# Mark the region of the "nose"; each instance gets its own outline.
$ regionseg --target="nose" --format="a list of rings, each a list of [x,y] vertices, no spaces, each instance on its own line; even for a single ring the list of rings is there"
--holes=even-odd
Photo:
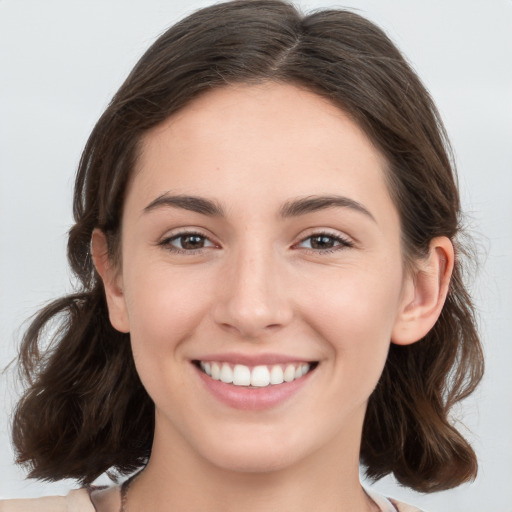
[[[226,269],[219,284],[219,295],[213,309],[214,321],[225,330],[235,333],[239,336],[249,340],[259,340],[266,335],[283,327],[291,321],[293,314],[293,309],[290,301],[287,296],[287,290],[284,282],[283,271],[271,249],[254,251],[244,250],[233,256],[226,264]]]

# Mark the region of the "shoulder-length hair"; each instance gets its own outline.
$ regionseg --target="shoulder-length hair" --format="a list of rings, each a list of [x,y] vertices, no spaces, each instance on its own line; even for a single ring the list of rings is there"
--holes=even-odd
[[[447,417],[452,406],[473,391],[483,373],[482,351],[476,329],[473,307],[462,278],[462,249],[457,243],[460,226],[460,204],[449,144],[435,105],[420,80],[388,37],[371,22],[347,10],[325,10],[302,15],[291,4],[278,0],[238,0],[208,7],[192,14],[165,32],[145,53],[112,100],[94,128],[84,150],[77,173],[74,197],[74,225],[69,232],[68,259],[81,284],[77,293],[58,299],[39,312],[26,332],[20,351],[21,366],[29,385],[16,410],[13,423],[13,436],[19,463],[29,465],[31,477],[52,480],[71,477],[87,484],[110,468],[126,474],[145,464],[151,449],[154,426],[154,406],[137,376],[131,352],[129,334],[118,333],[109,322],[103,286],[91,260],[90,244],[93,228],[106,232],[111,258],[118,258],[121,215],[127,183],[135,167],[141,138],[146,132],[177,112],[199,95],[235,83],[285,82],[319,93],[352,117],[386,158],[388,187],[401,219],[404,261],[412,263],[426,254],[432,237],[447,236],[454,242],[457,253],[450,290],[440,318],[423,340],[408,346],[391,345],[382,377],[370,398],[362,435],[361,460],[371,478],[377,479],[392,472],[402,484],[424,492],[450,488],[475,477],[478,466],[474,452]],[[54,333],[49,348],[40,351],[40,342],[50,332]]]

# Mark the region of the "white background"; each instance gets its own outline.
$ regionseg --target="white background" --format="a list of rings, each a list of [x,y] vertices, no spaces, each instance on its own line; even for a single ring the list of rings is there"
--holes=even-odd
[[[189,12],[212,2],[195,0],[0,0],[0,368],[14,358],[20,324],[44,302],[72,289],[65,259],[66,233],[71,224],[71,205],[73,177],[82,148],[94,123],[139,56],[163,30]],[[436,100],[455,148],[467,221],[478,242],[481,264],[473,283],[487,359],[487,373],[480,390],[459,410],[480,459],[480,473],[475,483],[447,492],[420,496],[397,486],[390,477],[376,484],[378,490],[411,502],[432,512],[512,512],[512,268],[512,0],[437,0],[356,0],[343,4],[321,0],[305,0],[300,3],[304,9],[333,6],[353,8],[381,25],[409,58]],[[8,420],[17,391],[12,369],[0,376],[0,497],[18,497],[65,493],[73,482],[50,484],[23,481],[23,472],[14,466],[8,434]]]

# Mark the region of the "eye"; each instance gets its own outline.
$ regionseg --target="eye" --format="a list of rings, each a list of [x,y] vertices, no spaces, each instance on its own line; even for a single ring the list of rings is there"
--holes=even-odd
[[[181,233],[170,237],[163,240],[159,245],[163,246],[173,252],[178,252],[180,253],[197,251],[209,247],[215,247],[215,244],[205,236],[199,233],[187,232],[185,233]]]
[[[327,233],[316,233],[302,240],[297,246],[303,248],[320,252],[330,252],[343,249],[349,247],[353,247],[353,243],[349,240],[343,237]]]

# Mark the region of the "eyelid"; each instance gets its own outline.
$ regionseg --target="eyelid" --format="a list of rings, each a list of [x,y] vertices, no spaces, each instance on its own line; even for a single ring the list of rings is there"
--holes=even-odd
[[[173,252],[183,254],[195,254],[213,248],[220,248],[220,244],[210,235],[205,233],[200,228],[192,227],[184,227],[169,231],[155,244]],[[303,233],[298,237],[297,241],[292,244],[292,249],[300,249],[317,254],[322,253],[329,253],[354,247],[356,243],[352,237],[333,229],[327,228],[312,228]],[[208,246],[195,249],[181,249],[171,244],[171,242],[186,235],[191,236],[197,236],[202,238],[209,242]],[[308,239],[321,236],[328,237],[339,243],[331,248],[315,248],[299,247],[303,243]]]
[[[220,248],[220,245],[209,235],[204,233],[201,229],[193,227],[184,227],[169,231],[155,244],[169,251],[180,254],[195,254],[213,248]],[[171,241],[187,236],[197,236],[203,238],[208,241],[212,245],[195,249],[181,249],[172,245]]]
[[[292,248],[299,248],[300,244],[311,238],[325,236],[339,242],[337,246],[330,248],[321,249],[307,248],[305,247],[301,249],[315,253],[329,253],[354,247],[356,244],[352,237],[338,231],[326,228],[313,228],[306,233],[302,233],[298,241],[293,244]]]

